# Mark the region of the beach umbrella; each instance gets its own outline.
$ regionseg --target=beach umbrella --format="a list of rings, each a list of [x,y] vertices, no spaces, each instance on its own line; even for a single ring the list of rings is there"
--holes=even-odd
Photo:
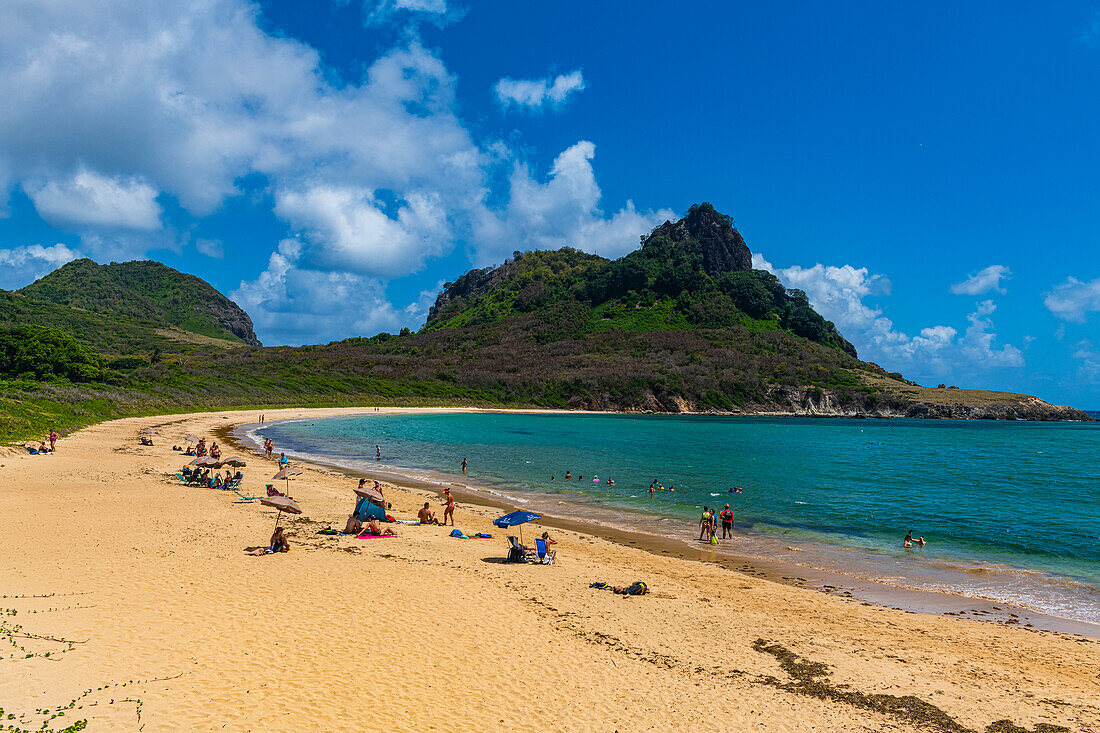
[[[146,435],[151,434],[159,434],[157,430],[152,428],[146,428],[142,430],[139,432]]]
[[[197,436],[192,435],[188,435],[184,437],[186,441],[195,443],[199,442],[200,438]]]
[[[277,521],[275,527],[277,529],[281,519],[282,513],[301,514],[302,512],[296,501],[287,497],[271,497],[259,499],[261,504],[277,509]]]
[[[287,493],[289,493],[289,478],[294,475],[301,475],[303,472],[299,470],[286,466],[273,476],[271,480],[285,480],[287,487]]]
[[[506,528],[519,525],[521,534],[520,539],[522,544],[522,524],[536,520],[541,519],[541,516],[531,512],[520,510],[503,516],[493,521],[493,524],[501,528]]]
[[[191,464],[203,467],[216,468],[220,467],[220,460],[209,457],[202,457],[204,458],[199,458],[191,462]]]
[[[238,457],[230,457],[221,461],[221,466],[246,467],[246,462]]]
[[[374,502],[384,507],[384,497],[378,490],[368,487],[363,488],[355,488],[354,493],[358,496]]]

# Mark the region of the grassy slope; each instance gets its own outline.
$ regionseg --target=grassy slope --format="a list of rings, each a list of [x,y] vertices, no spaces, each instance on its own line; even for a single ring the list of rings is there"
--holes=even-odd
[[[33,299],[82,309],[91,312],[156,321],[209,337],[241,343],[240,338],[229,331],[210,310],[212,305],[225,309],[236,308],[231,302],[203,280],[155,262],[133,262],[99,265],[90,260],[83,259],[71,262],[19,291],[23,295]]]

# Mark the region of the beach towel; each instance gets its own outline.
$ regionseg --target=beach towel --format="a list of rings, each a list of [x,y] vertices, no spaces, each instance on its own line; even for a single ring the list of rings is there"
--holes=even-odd
[[[486,539],[491,539],[492,535],[491,534],[483,533],[478,533],[473,536],[473,538]]]
[[[335,529],[327,528],[323,528],[325,529],[318,530],[316,534],[329,535],[340,535],[341,533]]]
[[[395,538],[395,535],[379,535],[361,534],[356,537],[358,539],[365,539],[388,538]]]

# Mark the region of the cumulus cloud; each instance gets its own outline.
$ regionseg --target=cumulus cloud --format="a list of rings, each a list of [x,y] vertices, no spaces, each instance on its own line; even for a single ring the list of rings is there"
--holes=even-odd
[[[965,280],[951,286],[951,293],[974,296],[994,291],[1003,294],[1007,291],[1001,285],[1001,280],[1011,278],[1011,271],[1007,266],[999,265],[991,265],[971,275]]]
[[[1100,311],[1100,277],[1088,282],[1083,282],[1073,277],[1068,277],[1064,282],[1058,285],[1050,292],[1045,295],[1044,303],[1048,310],[1057,317],[1067,321],[1082,323],[1086,321],[1088,312]]]
[[[631,201],[608,218],[599,207],[601,194],[591,162],[595,154],[595,145],[588,141],[580,141],[564,151],[556,158],[546,181],[541,183],[533,177],[528,165],[516,162],[509,180],[509,200],[501,210],[482,210],[474,226],[475,260],[482,264],[497,262],[516,250],[551,249],[570,246],[609,257],[618,257],[636,248],[639,236],[667,219],[675,218],[674,212],[667,210],[638,212]]]
[[[497,81],[493,88],[494,94],[504,108],[514,107],[524,109],[540,109],[546,106],[556,107],[562,105],[569,96],[586,88],[582,71],[578,69],[569,73],[550,78],[519,80],[506,77]]]
[[[992,300],[981,301],[967,317],[969,325],[962,337],[954,327],[943,325],[923,327],[915,337],[898,330],[880,307],[867,303],[868,298],[890,295],[890,282],[885,276],[870,273],[868,269],[848,265],[776,268],[759,253],[753,255],[753,267],[773,272],[787,287],[805,291],[812,305],[825,318],[835,323],[839,331],[857,347],[862,358],[875,361],[890,369],[915,370],[930,374],[942,375],[962,369],[981,370],[990,367],[1014,367],[1023,365],[1023,353],[1011,344],[997,345],[991,317],[996,307]]]
[[[38,244],[4,249],[0,249],[0,288],[13,289],[21,287],[69,262],[80,256],[61,242],[50,246],[45,246]]]
[[[456,79],[437,55],[421,46],[415,32],[365,65],[353,78],[340,78],[310,45],[263,31],[258,5],[247,0],[181,0],[172,4],[116,0],[106,7],[69,0],[0,2],[0,169],[0,202],[21,186],[44,218],[73,225],[81,234],[81,250],[95,257],[134,257],[155,248],[181,249],[180,236],[162,223],[165,209],[195,218],[210,215],[238,194],[241,179],[256,180],[298,246],[291,269],[270,268],[288,255],[276,247],[261,279],[331,286],[336,290],[410,273],[467,240],[479,259],[498,258],[517,248],[570,244],[606,254],[620,254],[635,246],[638,236],[672,213],[639,211],[630,203],[606,216],[599,207],[600,192],[591,163],[594,145],[581,141],[558,156],[547,180],[539,180],[502,142],[480,147],[456,112]],[[386,0],[368,5],[371,13],[452,18],[456,10],[444,0]],[[553,106],[584,86],[580,70],[545,80],[540,93],[519,97]],[[316,308],[294,293],[260,302],[277,314],[299,306],[306,322]],[[372,320],[384,324],[403,308],[378,307]],[[216,257],[221,245],[211,240],[195,243],[199,251]],[[256,318],[263,340],[279,339],[263,332],[264,319]],[[321,302],[339,310],[339,302],[319,296]]]
[[[321,342],[362,335],[372,335],[381,331],[396,331],[409,322],[408,315],[395,309],[386,298],[383,284],[377,280],[353,273],[318,270],[299,266],[306,245],[298,239],[282,240],[269,258],[267,267],[255,280],[243,281],[229,296],[251,315],[258,331],[267,334],[274,343],[295,345],[312,342]]]
[[[156,202],[157,190],[139,178],[122,176],[110,177],[82,168],[70,178],[57,178],[23,185],[41,216],[54,224],[92,225],[142,230],[160,229],[161,206]]]

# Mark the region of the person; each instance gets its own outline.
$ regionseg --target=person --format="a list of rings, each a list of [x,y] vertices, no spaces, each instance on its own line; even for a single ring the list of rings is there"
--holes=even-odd
[[[616,485],[615,484],[615,482],[612,478],[608,478],[607,483],[607,485],[612,486]]]
[[[700,530],[699,541],[705,540],[711,519],[711,514],[708,507],[704,505],[699,524]]]
[[[598,475],[594,475],[593,480],[592,478],[593,483],[599,483],[600,479],[599,480]]]
[[[439,521],[435,518],[433,513],[430,510],[430,506],[429,502],[425,502],[418,514],[418,519],[421,525],[438,525]]]
[[[288,465],[288,460],[284,453],[281,453],[278,462],[280,469],[284,468]]]
[[[557,544],[556,540],[552,539],[548,531],[544,531],[541,537],[546,543],[548,546]]]
[[[907,538],[908,539],[905,539],[903,543],[903,547],[907,548],[911,548],[912,544],[911,540]]]
[[[52,428],[49,433],[49,438],[50,450],[52,453],[55,449],[55,446],[59,436]]]
[[[648,589],[646,585],[643,581],[638,581],[628,587],[617,586],[613,587],[613,593],[620,595],[643,595],[647,593]]]
[[[380,445],[376,445],[376,460],[381,460],[381,452]]]
[[[926,543],[925,538],[921,535],[917,541],[916,539],[916,544],[923,547]]]
[[[274,446],[273,442],[269,439],[265,439],[264,450],[265,448],[265,457],[269,459],[272,457]]]
[[[449,516],[451,526],[454,526],[454,520],[455,502],[449,488],[445,488],[444,491],[445,506],[442,524],[445,527]]]
[[[380,523],[376,517],[371,517],[368,522],[366,529],[366,534],[373,536],[396,536],[392,529],[387,528],[383,530]]]
[[[349,515],[344,531],[344,534],[351,535],[357,535],[361,533],[363,528],[362,522],[354,512]]]
[[[909,546],[913,541],[913,532],[910,528],[904,539],[905,546]]]
[[[568,470],[565,475],[566,480],[567,479],[571,479],[572,477],[571,473]]]
[[[210,456],[215,459],[220,459],[221,455],[221,450],[217,443],[213,442],[210,449]]]
[[[720,517],[722,522],[722,528],[723,532],[722,539],[732,538],[732,532],[734,525],[734,515],[728,502],[720,513]]]
[[[290,548],[289,543],[286,538],[284,531],[282,527],[277,527],[272,535],[269,548],[272,553],[283,552],[289,552]]]
[[[464,457],[462,460],[461,465],[461,469],[463,474],[467,474],[467,459]]]
[[[46,441],[42,441],[37,449],[40,454],[45,454],[50,452],[45,442]]]
[[[655,486],[656,485],[652,484],[649,488],[649,493],[652,498],[655,494]]]
[[[550,480],[553,481],[557,480],[555,479],[557,478],[553,475],[552,475]]]

